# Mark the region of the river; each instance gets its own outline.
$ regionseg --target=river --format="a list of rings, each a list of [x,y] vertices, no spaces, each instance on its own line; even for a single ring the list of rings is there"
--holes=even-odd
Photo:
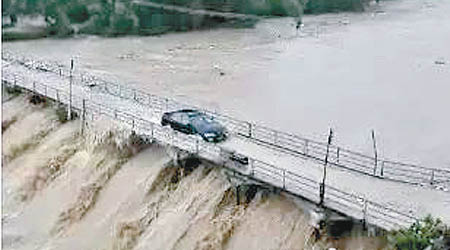
[[[430,1],[408,0],[382,2],[363,13],[347,13],[306,16],[304,20],[304,31],[297,34],[294,20],[290,18],[265,19],[251,29],[218,29],[169,34],[160,36],[109,38],[86,36],[64,39],[45,39],[3,43],[3,49],[48,60],[54,60],[68,64],[71,57],[75,57],[75,67],[89,70],[151,93],[168,96],[230,114],[241,119],[250,120],[317,140],[325,141],[330,127],[335,131],[334,143],[368,154],[372,154],[371,129],[375,130],[379,156],[431,167],[450,168],[450,157],[447,152],[450,147],[449,125],[450,85],[450,2],[443,0]]]

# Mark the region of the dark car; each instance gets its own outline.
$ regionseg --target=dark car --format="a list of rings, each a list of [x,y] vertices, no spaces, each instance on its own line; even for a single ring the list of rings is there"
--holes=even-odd
[[[188,134],[197,134],[201,136],[205,141],[210,142],[218,142],[222,141],[226,139],[226,130],[221,124],[217,122],[211,117],[203,113],[196,110],[186,109],[177,111],[164,113],[162,117],[161,124],[164,126],[169,125],[172,129]]]

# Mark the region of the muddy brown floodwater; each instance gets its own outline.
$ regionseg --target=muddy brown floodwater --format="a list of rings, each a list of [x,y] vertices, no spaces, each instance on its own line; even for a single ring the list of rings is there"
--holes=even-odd
[[[165,148],[154,144],[135,154],[124,154],[131,145],[128,140],[130,132],[122,130],[111,121],[99,120],[89,124],[83,136],[79,135],[80,121],[73,121],[62,124],[58,122],[53,107],[32,106],[22,95],[3,104],[2,126],[4,125],[2,140],[4,146],[2,172],[3,176],[2,191],[2,248],[19,250],[38,249],[123,249],[268,249],[322,249],[340,244],[343,249],[380,249],[385,241],[375,238],[355,237],[337,242],[313,241],[310,220],[297,199],[282,193],[272,193],[265,189],[257,189],[254,198],[247,196],[237,205],[234,188],[220,167],[204,162],[193,168],[185,168],[174,165]],[[23,131],[29,131],[25,137]]]
[[[450,158],[447,151],[450,146],[449,124],[450,88],[450,2],[445,0],[427,1],[411,0],[384,1],[377,7],[373,6],[365,13],[330,14],[305,17],[304,32],[296,36],[294,19],[287,18],[262,20],[254,29],[224,29],[171,34],[155,37],[128,37],[116,38],[82,37],[67,39],[49,39],[4,43],[3,48],[20,53],[67,63],[71,57],[76,57],[76,66],[117,79],[128,85],[153,93],[169,96],[231,114],[239,118],[254,121],[325,142],[329,127],[335,128],[335,143],[372,155],[370,130],[376,131],[380,156],[431,167],[450,168]]]

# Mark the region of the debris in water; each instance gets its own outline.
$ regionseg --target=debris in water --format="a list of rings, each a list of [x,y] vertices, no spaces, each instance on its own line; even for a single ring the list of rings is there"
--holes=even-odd
[[[45,97],[44,97],[40,95],[34,94],[29,97],[30,104],[31,103],[36,105],[39,104],[47,102],[45,101]]]
[[[435,64],[438,65],[444,65],[447,63],[442,59],[437,59],[439,60],[435,60]]]
[[[221,69],[219,65],[215,64],[217,65],[213,65],[214,70],[217,70],[218,71],[220,76],[224,76],[225,74],[225,72]]]
[[[119,59],[124,60],[135,60],[141,57],[136,53],[132,52],[129,52],[118,56]]]
[[[345,20],[340,20],[339,23],[343,25],[349,25],[350,23],[351,22],[347,19],[343,19]]]

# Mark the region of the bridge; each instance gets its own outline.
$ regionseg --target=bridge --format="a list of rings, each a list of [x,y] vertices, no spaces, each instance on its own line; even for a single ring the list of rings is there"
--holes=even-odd
[[[125,126],[139,134],[158,142],[192,153],[229,169],[246,178],[275,187],[315,203],[320,203],[319,190],[322,178],[323,160],[326,152],[326,144],[268,128],[250,122],[240,121],[229,116],[204,110],[225,125],[233,135],[226,142],[218,144],[207,143],[197,137],[180,133],[159,125],[160,118],[163,112],[183,108],[197,108],[170,99],[142,92],[117,83],[109,82],[87,72],[78,71],[71,74],[69,69],[56,63],[42,61],[7,53],[3,53],[2,83],[9,85],[16,85],[63,103],[69,103],[89,120],[107,117],[120,122]],[[429,213],[449,223],[450,217],[446,212],[450,195],[445,185],[450,181],[450,175],[447,171],[394,162],[384,159],[376,159],[333,145],[330,148],[329,163],[324,201],[325,206],[336,211],[388,230],[402,226],[407,226]],[[234,152],[249,158],[249,164],[241,164],[231,159]],[[70,74],[73,82],[72,95],[68,91]]]

